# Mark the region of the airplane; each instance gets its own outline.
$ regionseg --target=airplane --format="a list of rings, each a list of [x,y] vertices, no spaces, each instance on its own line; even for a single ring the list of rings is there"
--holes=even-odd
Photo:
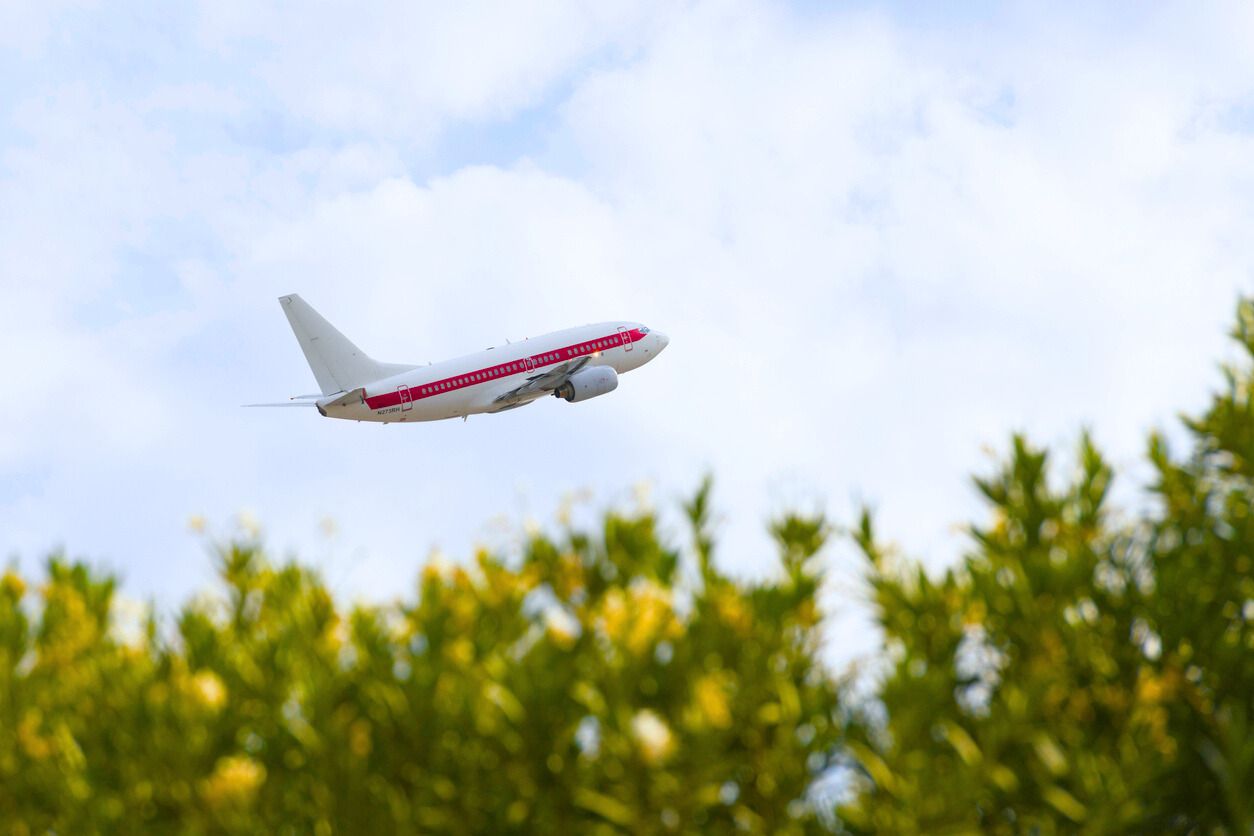
[[[282,308],[322,392],[292,398],[288,402],[245,405],[251,407],[314,406],[323,417],[384,423],[426,422],[515,409],[550,394],[573,404],[612,392],[618,387],[618,376],[652,361],[669,344],[668,336],[635,322],[615,321],[562,330],[425,366],[377,362],[366,355],[297,294],[279,297]]]

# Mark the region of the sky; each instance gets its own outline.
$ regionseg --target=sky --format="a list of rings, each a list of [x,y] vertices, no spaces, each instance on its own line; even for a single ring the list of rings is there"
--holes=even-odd
[[[170,606],[212,583],[206,541],[257,525],[275,554],[298,553],[346,597],[383,601],[405,593],[433,551],[463,560],[477,544],[506,548],[574,503],[577,515],[650,502],[681,541],[675,504],[713,472],[723,566],[745,578],[776,570],[764,522],[787,508],[824,512],[843,525],[869,502],[885,536],[934,569],[953,563],[967,546],[960,524],[984,514],[969,477],[989,470],[1015,430],[1066,455],[1086,426],[1123,471],[1122,501],[1142,502],[1144,434],[1202,406],[1216,384],[1236,296],[1254,289],[1254,10],[1248,2],[1190,4],[693,2],[321,3],[298,7],[268,1],[0,3],[0,351],[7,395],[0,416],[0,553],[32,572],[56,548],[120,574],[126,594]],[[400,427],[330,421],[305,411],[238,408],[317,389],[275,298],[296,291],[376,359],[419,364],[582,323],[627,318],[667,333],[671,347],[606,397],[573,406],[551,400],[502,415]],[[827,551],[838,654],[853,655],[868,635],[856,618],[860,564],[846,542]]]

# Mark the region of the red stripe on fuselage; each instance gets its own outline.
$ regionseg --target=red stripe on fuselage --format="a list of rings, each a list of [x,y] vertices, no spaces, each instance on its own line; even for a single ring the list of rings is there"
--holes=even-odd
[[[637,329],[617,333],[547,351],[508,362],[483,368],[442,379],[407,387],[412,402],[446,394],[468,387],[538,370],[546,366],[560,364],[597,351],[607,351],[624,346],[623,333],[633,344],[646,336]],[[373,410],[399,405],[401,398],[398,390],[365,397],[366,405]],[[530,368],[525,365],[528,360],[533,364]]]

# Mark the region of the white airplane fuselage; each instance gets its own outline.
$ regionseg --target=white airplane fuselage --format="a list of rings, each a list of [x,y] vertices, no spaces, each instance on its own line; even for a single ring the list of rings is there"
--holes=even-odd
[[[586,357],[579,371],[609,366],[617,375],[636,369],[656,357],[668,344],[668,338],[637,323],[616,321],[567,329],[416,368],[364,385],[364,396],[347,403],[324,405],[319,401],[319,412],[328,417],[388,423],[432,421],[507,410],[553,393],[553,389],[535,390],[506,403],[498,400],[539,375]]]
[[[320,389],[321,393],[293,398],[283,403],[253,404],[249,406],[315,406],[324,417],[381,423],[424,422],[510,410],[550,394],[574,403],[609,393],[618,387],[618,375],[640,367],[657,356],[668,345],[668,337],[636,322],[614,321],[568,329],[488,349],[478,353],[423,366],[379,362],[369,357],[299,296],[293,293],[278,299]]]

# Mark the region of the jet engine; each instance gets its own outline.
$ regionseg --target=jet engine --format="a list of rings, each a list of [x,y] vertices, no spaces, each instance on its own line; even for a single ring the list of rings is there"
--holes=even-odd
[[[554,395],[572,403],[585,400],[614,391],[618,384],[618,376],[613,368],[606,366],[598,366],[577,372],[566,382],[554,390]]]

